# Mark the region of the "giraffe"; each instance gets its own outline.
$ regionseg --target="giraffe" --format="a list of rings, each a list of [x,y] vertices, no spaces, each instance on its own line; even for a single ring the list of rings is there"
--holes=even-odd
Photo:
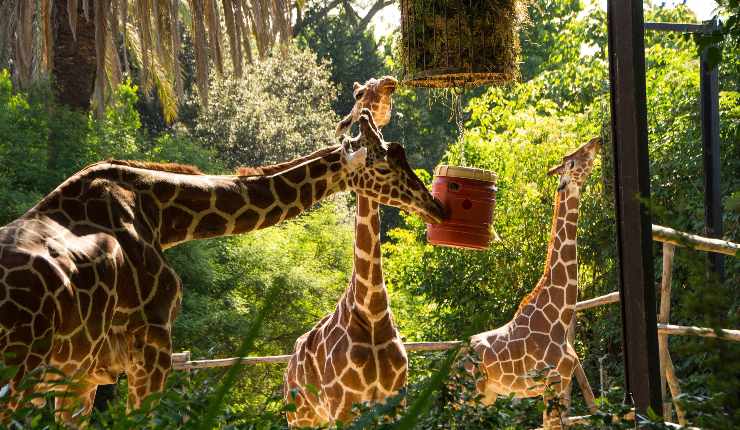
[[[408,362],[404,345],[394,324],[382,272],[379,205],[363,196],[358,196],[355,223],[354,270],[348,286],[333,312],[325,317],[308,332],[298,338],[284,376],[284,397],[287,404],[295,404],[296,411],[286,413],[290,427],[315,427],[340,421],[347,422],[352,418],[351,407],[356,403],[381,401],[397,393],[406,383]],[[371,104],[374,116],[389,119],[391,106],[390,95],[395,89],[395,79],[385,77],[380,80],[369,79],[360,92],[355,91],[356,102],[353,112],[368,104],[367,100],[383,99],[378,93],[388,97],[386,102]],[[349,129],[352,123],[351,113],[347,123],[344,128]],[[309,389],[309,385],[315,387],[316,391]],[[391,148],[399,144],[390,143]]]
[[[61,420],[69,421],[73,415],[90,413],[97,385],[114,383],[121,372],[128,375],[128,408],[135,409],[150,394],[161,390],[171,366],[171,328],[181,300],[181,281],[164,259],[163,250],[190,240],[244,233],[270,226],[295,216],[333,193],[349,189],[368,199],[417,213],[430,222],[438,222],[444,213],[406,163],[401,146],[384,146],[373,129],[371,111],[362,111],[359,136],[286,163],[254,169],[242,169],[234,175],[204,175],[192,166],[111,160],[90,165],[66,180],[24,215],[0,229],[0,356],[6,365],[18,366],[18,373],[3,390],[11,396],[17,392],[16,384],[30,371],[50,364],[74,382],[65,388],[70,396],[57,397],[56,404]],[[42,382],[35,391],[50,389]],[[72,402],[78,403],[73,413],[69,411]]]
[[[578,358],[572,345],[567,341],[566,333],[574,315],[577,298],[577,267],[576,236],[579,207],[580,189],[591,172],[594,159],[600,147],[600,139],[596,138],[564,157],[562,163],[548,171],[549,175],[560,174],[560,181],[555,195],[553,219],[544,272],[532,292],[524,298],[512,320],[500,328],[475,335],[471,339],[471,347],[481,361],[477,366],[481,376],[476,385],[486,404],[494,402],[497,395],[513,394],[519,397],[531,397],[543,395],[548,402],[555,396],[560,397],[560,406],[544,412],[544,429],[562,429],[560,410],[564,412],[568,394],[567,388],[571,380]],[[535,380],[534,372],[543,372],[546,381],[544,385]]]
[[[390,76],[384,76],[378,79],[371,78],[361,85],[356,81],[353,86],[353,96],[355,99],[355,103],[351,112],[344,117],[338,124],[336,130],[336,135],[340,136],[350,129],[351,125],[359,120],[359,117],[363,109],[370,109],[374,117],[375,124],[377,128],[382,128],[390,122],[392,103],[391,96],[395,90],[398,83],[396,79]]]

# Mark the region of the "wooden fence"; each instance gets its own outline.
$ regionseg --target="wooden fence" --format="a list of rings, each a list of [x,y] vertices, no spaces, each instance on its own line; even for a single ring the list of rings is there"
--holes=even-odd
[[[676,335],[710,337],[733,341],[740,341],[740,330],[723,329],[715,330],[710,328],[674,325],[669,323],[671,286],[673,259],[676,246],[740,257],[740,244],[717,239],[707,238],[679,231],[664,226],[652,225],[652,239],[663,244],[663,261],[660,296],[660,306],[657,325],[659,340],[660,369],[664,403],[663,416],[667,419],[672,418],[672,403],[675,404],[677,419],[682,426],[686,425],[685,412],[678,403],[667,400],[666,386],[670,390],[672,399],[676,399],[681,392],[668,347],[668,335]],[[227,367],[240,362],[244,364],[275,363],[288,363],[290,355],[255,357],[238,357],[210,360],[191,360],[189,350],[172,355],[173,369],[184,370],[223,367]],[[407,352],[448,350],[462,345],[462,341],[446,341],[444,342],[413,342],[404,344]],[[579,364],[575,371],[575,378],[584,396],[587,405],[592,412],[596,411],[594,394],[583,369]],[[579,312],[620,301],[619,291],[576,303],[576,311]],[[568,333],[571,343],[575,337],[575,317]]]

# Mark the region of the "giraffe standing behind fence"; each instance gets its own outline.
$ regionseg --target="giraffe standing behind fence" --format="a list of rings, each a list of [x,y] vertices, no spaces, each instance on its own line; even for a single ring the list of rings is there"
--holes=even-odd
[[[551,233],[543,275],[533,290],[522,302],[512,320],[500,328],[473,336],[470,345],[480,360],[478,367],[481,377],[477,383],[478,391],[484,396],[483,403],[492,403],[498,395],[513,394],[520,397],[531,397],[545,395],[546,401],[556,397],[560,401],[544,413],[544,429],[560,429],[568,394],[566,389],[570,383],[578,358],[573,347],[567,340],[566,333],[574,316],[578,293],[577,274],[576,234],[579,209],[580,190],[592,169],[593,162],[600,145],[600,139],[594,139],[570,154],[565,156],[562,163],[549,171],[550,175],[559,174],[560,180],[554,202],[554,209]],[[538,380],[535,374],[542,371],[543,380]]]

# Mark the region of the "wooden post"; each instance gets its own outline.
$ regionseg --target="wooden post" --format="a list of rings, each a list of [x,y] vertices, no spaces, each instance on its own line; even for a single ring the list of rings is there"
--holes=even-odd
[[[681,393],[678,381],[669,351],[668,333],[658,331],[661,375],[661,388],[663,400],[663,408],[664,418],[670,421],[672,416],[671,407],[671,401],[668,400],[666,394],[666,384],[670,387],[671,396],[675,404],[677,417],[681,425],[686,425],[685,411],[675,400]],[[672,272],[672,265],[675,253],[675,245],[668,243],[663,243],[663,262],[661,284],[661,291],[660,308],[658,316],[658,324],[667,324],[670,316]]]
[[[595,403],[595,397],[579,358],[574,370],[573,374],[578,384],[588,408],[591,413],[596,413],[597,409]],[[567,336],[568,343],[573,347],[575,340],[576,314],[574,313],[571,324],[568,329]],[[566,390],[568,395],[567,396],[566,409],[569,409],[572,401],[572,386],[573,378]]]
[[[608,45],[610,72],[611,125],[614,166],[614,192],[617,238],[618,278],[621,300],[622,334],[625,363],[625,401],[634,403],[637,413],[645,414],[650,407],[659,414],[662,410],[660,383],[650,214],[644,203],[650,199],[650,186],[646,97],[643,0],[607,0]]]

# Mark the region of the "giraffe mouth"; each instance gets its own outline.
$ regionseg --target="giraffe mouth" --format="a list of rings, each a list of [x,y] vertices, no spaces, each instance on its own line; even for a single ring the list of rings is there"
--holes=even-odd
[[[420,215],[422,219],[425,223],[436,224],[441,223],[445,219],[446,215],[445,209],[443,205],[437,198],[433,198],[427,210],[423,211]]]

